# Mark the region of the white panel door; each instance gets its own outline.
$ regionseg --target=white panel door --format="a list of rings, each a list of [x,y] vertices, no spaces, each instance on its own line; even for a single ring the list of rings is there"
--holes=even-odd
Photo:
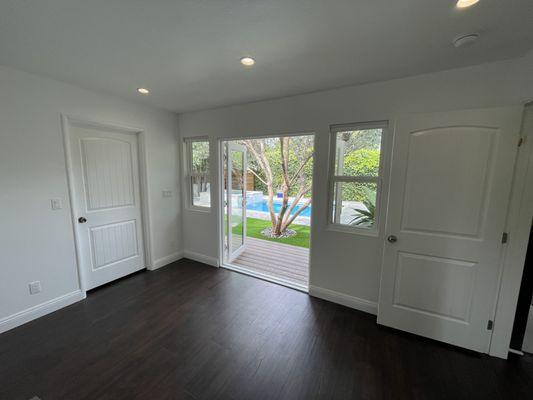
[[[399,121],[395,131],[385,244],[378,312],[378,323],[481,352],[488,352],[490,337],[488,322],[492,318],[496,297],[499,266],[502,248],[501,240],[504,229],[519,134],[520,108],[500,108],[417,115],[413,115]]]
[[[86,289],[88,290],[144,268],[143,242],[137,145],[137,136],[133,134],[120,133],[91,128],[72,126],[70,130],[70,137],[76,208],[77,216],[74,222],[77,230],[79,245],[78,252]]]

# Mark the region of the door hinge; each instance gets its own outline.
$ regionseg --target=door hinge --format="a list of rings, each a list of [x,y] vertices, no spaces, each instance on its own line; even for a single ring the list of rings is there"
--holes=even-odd
[[[523,138],[519,138],[518,144],[518,148],[519,146],[520,148],[523,143],[524,139]]]
[[[487,324],[487,330],[493,330],[494,322],[491,320],[489,320]]]
[[[506,232],[505,231],[502,235],[501,243],[504,244],[508,242],[509,238],[509,234]]]

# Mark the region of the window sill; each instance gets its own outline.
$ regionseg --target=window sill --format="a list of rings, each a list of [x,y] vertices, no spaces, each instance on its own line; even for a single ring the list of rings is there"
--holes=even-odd
[[[211,214],[211,212],[212,208],[210,207],[188,206],[190,207],[186,207],[185,210],[188,211],[195,213],[204,214]]]
[[[326,230],[336,232],[351,234],[372,237],[379,237],[379,230],[375,229],[356,228],[344,225],[337,224],[333,224],[329,223]]]

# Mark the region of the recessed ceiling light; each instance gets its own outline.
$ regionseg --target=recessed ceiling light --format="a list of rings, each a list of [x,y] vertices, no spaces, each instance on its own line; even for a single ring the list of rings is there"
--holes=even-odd
[[[137,88],[138,93],[145,95],[149,94],[151,92],[148,89],[140,87],[141,88]]]
[[[479,2],[479,0],[457,0],[456,7],[459,8],[467,8]]]
[[[248,67],[251,66],[253,66],[255,64],[255,60],[253,58],[249,57],[244,57],[240,59],[241,64]]]

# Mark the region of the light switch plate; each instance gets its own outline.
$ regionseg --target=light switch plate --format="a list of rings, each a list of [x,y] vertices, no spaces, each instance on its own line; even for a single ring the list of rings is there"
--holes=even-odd
[[[42,291],[41,282],[39,281],[29,282],[29,290],[31,295],[36,294]]]
[[[55,198],[50,200],[51,208],[53,210],[58,210],[62,209],[62,200],[59,198]]]
[[[172,191],[170,190],[163,190],[162,193],[163,197],[172,197]]]

